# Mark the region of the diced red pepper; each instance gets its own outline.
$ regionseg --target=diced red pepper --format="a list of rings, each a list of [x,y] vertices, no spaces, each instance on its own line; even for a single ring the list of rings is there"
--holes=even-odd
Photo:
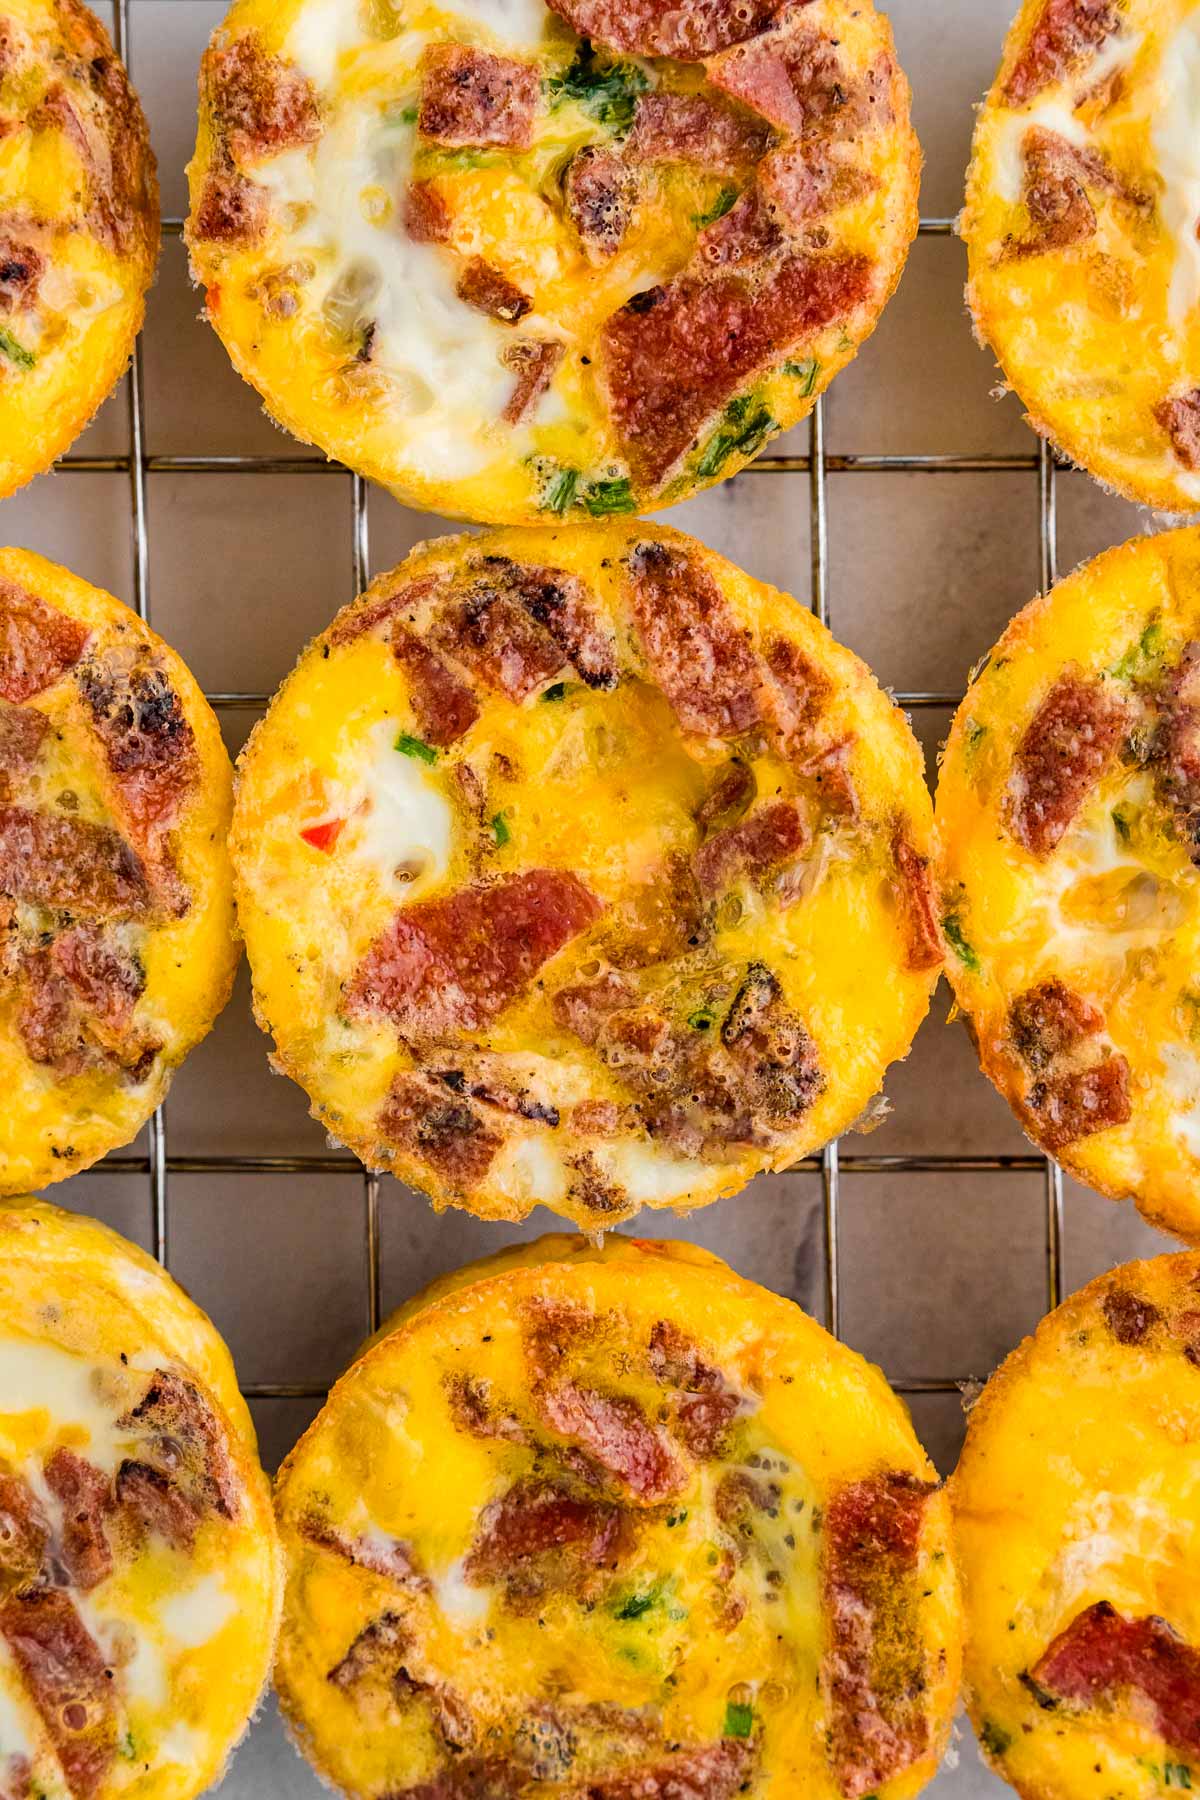
[[[318,851],[327,852],[332,850],[346,822],[343,818],[320,823],[303,829],[300,834],[303,840]]]

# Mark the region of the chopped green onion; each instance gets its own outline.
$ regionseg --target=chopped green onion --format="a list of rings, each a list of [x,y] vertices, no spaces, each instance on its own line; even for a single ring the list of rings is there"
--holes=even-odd
[[[814,391],[821,366],[815,357],[802,362],[788,361],[784,366],[784,373],[800,382],[799,394],[801,398],[810,398]]]
[[[585,39],[579,45],[574,60],[567,69],[549,78],[546,87],[554,107],[575,100],[598,122],[624,132],[632,125],[637,99],[650,85],[648,76],[636,61],[616,60],[598,66],[591,44]]]
[[[394,747],[397,752],[433,765],[438,759],[438,751],[418,738],[407,733],[401,733],[396,740]]]
[[[492,817],[491,828],[496,846],[501,848],[511,841],[511,833],[502,811]]]
[[[754,1709],[749,1705],[731,1701],[727,1703],[723,1731],[723,1735],[729,1738],[746,1739],[751,1736],[754,1724]]]
[[[556,702],[563,700],[567,690],[567,684],[563,682],[558,682],[553,684],[545,690],[541,697],[543,701]]]
[[[1113,824],[1120,842],[1124,845],[1128,845],[1131,841],[1135,815],[1132,808],[1124,804],[1114,809],[1111,816]]]
[[[688,1517],[688,1509],[685,1508],[676,1514],[669,1515],[666,1520],[666,1524],[669,1529],[672,1529],[686,1521]]]
[[[540,501],[541,509],[564,515],[576,502],[579,480],[579,472],[573,468],[561,467],[553,474],[543,489]]]
[[[981,1725],[979,1734],[982,1747],[992,1756],[1001,1757],[1011,1745],[1012,1739],[1010,1734],[990,1720],[985,1720]]]
[[[585,488],[582,498],[584,507],[591,516],[599,517],[620,513],[631,513],[636,509],[630,481],[627,477],[601,480],[590,484]]]
[[[18,342],[16,338],[6,328],[0,327],[0,352],[18,367],[28,370],[34,368],[36,361],[35,355]]]
[[[696,466],[697,475],[702,479],[717,475],[734,452],[749,458],[757,452],[770,434],[779,428],[777,423],[767,409],[761,405],[751,414],[749,398],[743,397],[730,402],[725,412],[723,425],[710,440]]]
[[[654,1606],[659,1596],[656,1590],[650,1589],[640,1594],[630,1595],[617,1610],[615,1616],[620,1620],[635,1620],[642,1616]]]
[[[960,921],[956,915],[946,915],[942,921],[942,930],[948,942],[963,965],[973,973],[979,974],[981,965],[977,953],[964,934]]]
[[[693,222],[701,229],[718,221],[732,209],[739,197],[739,191],[736,187],[724,186],[707,209],[700,213],[693,215]]]
[[[709,1030],[714,1022],[713,1014],[705,1010],[699,1010],[688,1017],[688,1024],[693,1030]]]
[[[1148,624],[1137,641],[1109,670],[1110,675],[1116,679],[1126,681],[1142,679],[1156,671],[1154,666],[1161,661],[1165,645],[1165,636],[1161,622],[1155,619]]]

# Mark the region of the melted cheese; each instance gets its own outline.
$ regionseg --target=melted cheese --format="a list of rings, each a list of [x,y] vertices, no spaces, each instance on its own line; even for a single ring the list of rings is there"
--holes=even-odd
[[[411,902],[444,881],[450,863],[454,831],[454,817],[437,773],[421,760],[396,750],[397,729],[394,721],[384,720],[372,732],[366,765],[354,783],[345,851],[369,870],[384,892]]]
[[[1200,302],[1200,140],[1196,129],[1200,113],[1200,11],[1193,11],[1164,45],[1158,75],[1159,95],[1153,116],[1152,139],[1163,188],[1159,203],[1165,225],[1175,243],[1175,263],[1170,285],[1169,312],[1172,323],[1181,326]]]

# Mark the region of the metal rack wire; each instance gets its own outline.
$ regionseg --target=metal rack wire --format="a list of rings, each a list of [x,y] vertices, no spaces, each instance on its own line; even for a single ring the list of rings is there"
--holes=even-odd
[[[810,420],[809,454],[762,456],[739,477],[808,474],[811,557],[810,607],[823,624],[831,625],[827,491],[830,474],[1027,472],[1035,482],[1041,586],[1045,591],[1057,578],[1056,468],[1052,452],[1041,440],[1028,454],[966,456],[937,454],[893,455],[832,454],[827,450],[824,402],[818,401]],[[142,352],[138,342],[127,378],[129,453],[109,456],[66,455],[56,466],[61,471],[125,474],[129,488],[134,606],[143,620],[150,620],[148,480],[158,474],[275,474],[335,476],[347,483],[350,505],[350,565],[353,594],[363,591],[371,576],[366,482],[341,465],[310,457],[257,455],[154,456],[146,448]],[[381,1314],[380,1178],[346,1155],[171,1155],[161,1107],[151,1120],[146,1155],[111,1154],[93,1173],[147,1177],[152,1252],[166,1266],[169,1256],[169,1187],[171,1174],[337,1176],[360,1183],[366,1272],[365,1315],[368,1332],[377,1329]],[[790,1171],[821,1174],[823,1198],[823,1272],[825,1324],[840,1336],[841,1284],[839,1237],[842,1174],[1041,1173],[1044,1181],[1046,1301],[1051,1309],[1063,1299],[1063,1194],[1061,1170],[1053,1160],[1036,1153],[1000,1156],[923,1154],[874,1155],[843,1151],[837,1140]],[[277,1383],[245,1384],[242,1391],[251,1399],[302,1399],[323,1397],[322,1385]],[[896,1391],[907,1395],[954,1394],[967,1386],[967,1375],[893,1381]],[[114,40],[119,54],[135,75],[130,14],[137,0],[114,0]],[[271,697],[264,693],[236,690],[207,693],[210,704],[221,710],[263,710]],[[962,694],[903,690],[895,698],[906,709],[955,709]],[[920,221],[921,236],[951,236],[954,220],[933,217]],[[164,234],[179,237],[183,221],[164,219]]]

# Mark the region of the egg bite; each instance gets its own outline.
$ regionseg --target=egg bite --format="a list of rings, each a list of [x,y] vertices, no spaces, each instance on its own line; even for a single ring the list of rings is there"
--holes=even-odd
[[[799,421],[876,325],[915,235],[920,157],[889,25],[867,0],[755,1],[755,5],[599,5],[583,0],[236,0],[205,53],[187,239],[208,315],[235,365],[283,427],[388,488],[408,505],[492,523],[531,524],[653,510],[735,473],[774,436]]]
[[[79,0],[6,0],[0,31],[0,498],[44,470],[72,444],[123,372],[143,319],[145,294],[153,277],[159,246],[159,202],[154,160],[140,103],[102,25]]]
[[[854,1800],[915,1794],[937,1769],[957,1694],[961,1622],[945,1498],[901,1404],[878,1372],[788,1303],[693,1246],[611,1236],[602,1248],[562,1235],[510,1250],[441,1281],[392,1318],[346,1375],[279,1474],[276,1499],[289,1573],[275,1683],[300,1746],[322,1776],[355,1800],[450,1795],[495,1800],[586,1794],[593,1800],[730,1800],[736,1794]]]
[[[1200,1256],[1189,1252],[1118,1267],[1074,1295],[1008,1358],[972,1410],[962,1459],[950,1485],[966,1612],[965,1687],[971,1717],[988,1762],[1028,1800],[1155,1800],[1167,1789],[1190,1788],[1200,1767],[1200,1507]]]
[[[41,557],[17,549],[0,549],[0,1092],[0,1194],[13,1194],[69,1176],[132,1138],[165,1095],[173,1070],[209,1027],[229,996],[237,957],[227,837],[232,801],[232,771],[215,716],[179,657],[122,603]]]
[[[1130,1197],[1151,1222],[1188,1241],[1200,1241],[1200,844],[1200,530],[1190,528],[1132,542],[1098,557],[1018,615],[987,659],[958,712],[946,747],[937,796],[938,877],[950,979],[974,1037],[983,1069],[1011,1105],[1029,1136],[1080,1180],[1115,1200]]]
[[[1030,424],[1099,480],[1132,500],[1179,514],[1200,509],[1200,255],[1195,194],[1200,171],[1195,147],[1198,98],[1194,70],[1200,54],[1200,7],[1195,0],[1025,0],[1009,33],[998,77],[979,115],[961,228],[969,253],[968,298],[978,333],[993,348],[1008,381],[1028,407]]]
[[[15,1800],[191,1800],[217,1778],[260,1698],[272,1658],[281,1600],[282,1564],[270,1496],[228,1350],[210,1322],[153,1260],[100,1223],[26,1199],[0,1202],[0,1793]]]
[[[802,608],[677,532],[612,521],[592,528],[499,532],[429,542],[377,581],[306,651],[242,754],[231,846],[259,1022],[276,1039],[276,1065],[307,1089],[316,1118],[367,1162],[481,1217],[521,1219],[539,1202],[591,1228],[627,1218],[641,1206],[700,1206],[815,1149],[859,1118],[924,1017],[942,957],[928,863],[932,816],[919,751],[906,722],[863,665]]]

